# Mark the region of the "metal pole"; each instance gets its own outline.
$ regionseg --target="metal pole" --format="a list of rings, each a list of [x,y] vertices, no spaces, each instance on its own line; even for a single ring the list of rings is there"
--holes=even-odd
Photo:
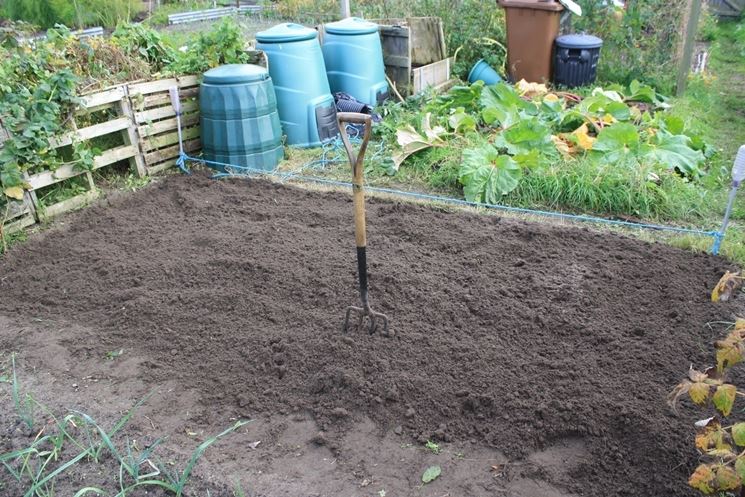
[[[343,19],[346,18],[351,17],[350,1],[348,0],[341,0],[341,16]]]

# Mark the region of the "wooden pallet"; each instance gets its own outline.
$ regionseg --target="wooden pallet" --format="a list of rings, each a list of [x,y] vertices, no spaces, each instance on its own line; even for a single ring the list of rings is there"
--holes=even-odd
[[[31,188],[26,193],[30,199],[30,205],[37,220],[44,221],[63,213],[79,208],[98,197],[98,192],[91,172],[123,161],[129,162],[131,170],[140,177],[146,174],[144,163],[138,149],[137,138],[134,133],[133,118],[127,95],[127,85],[119,85],[103,91],[82,96],[80,107],[71,123],[72,130],[50,141],[50,147],[56,149],[84,141],[112,135],[120,135],[122,144],[104,150],[94,158],[92,171],[82,170],[74,165],[64,165],[55,170],[50,170],[24,175]],[[76,196],[51,205],[46,205],[38,198],[38,191],[47,187],[80,176],[86,176],[87,191]],[[102,111],[109,111],[113,115],[108,120],[95,124],[79,127],[77,123],[82,121],[84,117]]]
[[[443,88],[450,84],[451,61],[448,59],[441,19],[436,17],[413,17],[402,19],[378,19],[372,21],[379,24],[386,73],[398,92],[404,96],[418,93],[428,87]]]
[[[182,111],[181,120],[184,148],[187,153],[201,149],[198,104],[199,81],[196,76],[180,77],[130,85],[128,89],[130,102],[133,112],[139,146],[148,174],[153,174],[173,166],[178,158],[179,152],[176,115],[170,100],[169,89],[175,86],[179,88]]]

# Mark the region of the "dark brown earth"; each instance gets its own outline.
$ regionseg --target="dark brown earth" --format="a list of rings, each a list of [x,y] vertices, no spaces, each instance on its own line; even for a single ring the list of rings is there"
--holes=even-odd
[[[674,417],[664,399],[690,366],[712,362],[711,342],[742,309],[742,297],[728,304],[711,304],[708,293],[729,264],[723,259],[582,228],[551,226],[375,199],[367,204],[372,305],[390,317],[396,338],[340,333],[343,308],[357,301],[351,198],[345,194],[311,191],[259,181],[214,181],[198,175],[170,177],[140,192],[111,199],[68,218],[0,259],[0,351],[17,350],[25,381],[52,405],[86,407],[105,417],[120,413],[154,387],[159,393],[143,409],[152,420],[136,429],[173,431],[176,445],[196,444],[182,432],[217,433],[239,416],[259,420],[238,435],[243,443],[261,437],[257,453],[229,441],[198,476],[207,484],[231,486],[235,474],[262,495],[376,495],[385,482],[387,495],[630,496],[693,496],[685,482],[696,461],[691,423],[706,413],[686,406]],[[443,477],[422,489],[417,487],[421,471],[431,461],[443,463]],[[415,448],[428,440],[441,441],[452,457]],[[18,446],[21,430],[5,430],[0,451]],[[104,361],[106,351],[124,349],[121,359]],[[10,422],[10,408],[0,422]]]

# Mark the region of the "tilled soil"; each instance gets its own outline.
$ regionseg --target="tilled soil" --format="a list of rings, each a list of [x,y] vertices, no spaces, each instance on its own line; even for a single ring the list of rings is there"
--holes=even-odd
[[[691,423],[706,413],[685,407],[675,416],[664,399],[690,366],[712,362],[711,341],[724,328],[710,323],[730,320],[742,310],[742,298],[726,304],[711,304],[708,293],[730,264],[723,259],[582,228],[545,225],[377,199],[368,200],[368,252],[372,306],[389,316],[395,337],[340,332],[343,308],[358,301],[351,198],[347,194],[311,191],[259,181],[216,181],[197,175],[170,177],[138,193],[116,197],[79,213],[0,258],[0,317],[63,321],[95,332],[61,342],[79,362],[121,348],[138,357],[143,385],[173,383],[197,392],[190,400],[203,428],[214,432],[229,417],[310,413],[320,433],[312,440],[344,461],[351,431],[371,420],[370,438],[396,436],[415,444],[430,440],[499,450],[510,461],[533,461],[532,487],[513,495],[694,496],[685,481],[696,460]],[[0,320],[1,345],[13,348],[23,334]],[[574,448],[587,455],[558,471]]]

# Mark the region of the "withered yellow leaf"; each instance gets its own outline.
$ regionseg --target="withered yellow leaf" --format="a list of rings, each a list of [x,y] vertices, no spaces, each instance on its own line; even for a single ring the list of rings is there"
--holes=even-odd
[[[22,201],[24,192],[23,188],[19,186],[15,186],[13,187],[9,187],[4,189],[4,194],[9,197]]]
[[[710,464],[700,464],[690,477],[688,482],[691,487],[700,491],[705,494],[713,493],[714,489],[714,483],[716,476]]]
[[[698,383],[693,383],[690,388],[688,392],[690,397],[693,402],[699,405],[705,404],[708,399],[710,390],[710,386],[702,382]]]
[[[586,122],[578,128],[571,133],[577,138],[577,145],[584,150],[591,150],[597,138],[591,137],[588,133],[589,131]]]
[[[742,277],[740,276],[740,272],[734,272],[726,271],[725,273],[714,288],[711,295],[711,300],[714,302],[726,302],[731,298],[733,294],[742,284]]]

